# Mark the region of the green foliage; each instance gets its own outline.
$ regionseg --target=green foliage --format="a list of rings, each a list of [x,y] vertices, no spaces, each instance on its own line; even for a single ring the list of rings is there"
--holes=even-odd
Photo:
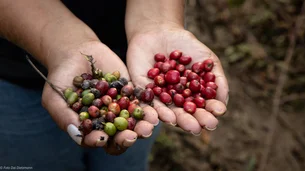
[[[245,1],[246,0],[228,0],[228,3],[230,7],[238,7],[242,5]]]

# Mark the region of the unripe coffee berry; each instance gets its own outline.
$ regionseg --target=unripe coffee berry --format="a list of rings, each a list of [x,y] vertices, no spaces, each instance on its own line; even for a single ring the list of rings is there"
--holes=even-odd
[[[127,129],[128,125],[128,121],[123,117],[116,117],[114,120],[114,124],[117,129],[117,130],[122,131],[126,129]]]
[[[79,115],[79,119],[82,121],[89,118],[89,113],[87,112],[81,112]]]
[[[93,93],[87,93],[87,94],[83,96],[82,100],[82,104],[84,105],[88,105],[87,106],[91,105],[93,101],[95,98]]]
[[[128,111],[129,110],[124,109],[122,111],[121,109],[119,116],[125,118],[126,119],[130,117],[130,115]]]
[[[110,136],[116,135],[115,134],[117,131],[116,127],[113,123],[109,122],[107,122],[104,127],[104,132]]]
[[[138,106],[138,107],[135,108],[132,114],[132,115],[135,119],[139,120],[143,119],[144,115],[144,112],[142,108]]]

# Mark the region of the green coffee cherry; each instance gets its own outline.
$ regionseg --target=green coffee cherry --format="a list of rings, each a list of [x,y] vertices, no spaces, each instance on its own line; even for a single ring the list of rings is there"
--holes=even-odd
[[[104,111],[108,112],[108,107],[107,106],[103,106],[102,105],[101,110],[106,110]]]
[[[89,113],[87,112],[81,112],[79,115],[79,119],[82,121],[89,118]]]
[[[111,74],[114,75],[116,78],[117,81],[120,77],[120,72],[119,71],[115,71]]]
[[[109,135],[110,136],[116,135],[115,134],[117,130],[116,127],[113,123],[109,122],[107,122],[104,127],[104,129],[105,133]]]
[[[132,113],[134,118],[138,120],[139,120],[143,119],[144,115],[144,112],[142,108],[140,107],[136,107],[133,112],[134,113]]]
[[[113,75],[109,73],[106,73],[104,76],[105,80],[110,83],[117,80],[117,78]]]
[[[125,118],[121,117],[116,117],[114,120],[114,124],[117,129],[118,130],[122,131],[126,129],[127,129],[128,126],[128,122]]]
[[[125,118],[126,119],[130,117],[128,110],[124,109],[122,111],[121,109],[119,116]]]
[[[87,94],[91,92],[91,90],[89,89],[85,90],[84,90],[81,95],[82,97]]]
[[[83,105],[87,105],[87,106],[91,104],[92,104],[92,103],[95,98],[93,93],[88,93],[84,95],[82,99],[82,103]]]
[[[123,95],[117,94],[116,99],[119,100],[122,96]]]
[[[71,105],[77,101],[78,99],[78,94],[76,92],[72,92],[68,97],[67,102],[70,106]]]
[[[64,90],[64,95],[67,100],[68,98],[69,97],[72,92],[73,94],[73,89],[72,88],[68,88]]]

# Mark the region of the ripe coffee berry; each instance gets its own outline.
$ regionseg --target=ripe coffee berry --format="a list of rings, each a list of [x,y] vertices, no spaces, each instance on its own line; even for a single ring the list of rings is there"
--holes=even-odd
[[[189,88],[192,92],[192,93],[196,93],[200,91],[201,85],[199,82],[200,81],[195,80],[191,80],[193,81],[190,81]]]
[[[148,88],[153,89],[155,87],[155,83],[153,82],[149,83],[145,86],[146,90]]]
[[[162,64],[160,70],[164,73],[165,73],[171,69],[171,64],[167,61],[163,63]]]
[[[180,82],[180,73],[176,70],[172,70],[168,71],[165,75],[165,81],[170,84],[176,84]]]
[[[195,113],[196,109],[196,104],[192,102],[186,101],[183,105],[184,110],[189,113],[191,114]]]
[[[182,56],[182,52],[178,50],[174,50],[176,51],[171,52],[169,56],[171,58],[169,59],[176,60],[180,60],[178,59]]]
[[[195,97],[193,101],[196,105],[198,107],[196,108],[201,108],[205,107],[205,99],[199,96],[200,97]]]
[[[214,64],[212,60],[210,59],[208,59],[204,61],[202,65],[203,65],[203,69],[208,72],[210,72],[213,68]]]
[[[207,82],[205,85],[205,87],[210,87],[215,90],[217,90],[218,87],[216,83],[214,82]]]
[[[185,70],[185,66],[181,64],[177,64],[175,67],[175,68],[178,72],[183,73]]]
[[[108,95],[113,99],[115,99],[118,93],[116,88],[111,88],[107,91],[107,95]]]
[[[206,99],[214,99],[216,96],[216,90],[215,90],[210,87],[206,87],[206,88],[202,90],[202,93]]]
[[[162,92],[162,88],[160,87],[154,87],[153,90],[154,95],[159,96]]]
[[[153,78],[157,76],[158,74],[159,76],[160,71],[159,68],[153,68],[149,70],[147,74],[148,78],[155,79]]]
[[[158,53],[154,56],[154,60],[157,62],[164,62],[166,58],[164,54]]]
[[[154,80],[155,85],[162,87],[165,85],[165,79],[161,76],[159,75],[155,77]]]
[[[204,81],[207,82],[215,82],[215,77],[216,79],[215,75],[211,72],[206,72],[204,75]]]
[[[168,93],[164,92],[162,92],[159,97],[161,102],[162,102],[167,105],[173,104],[172,103],[172,98]]]
[[[194,72],[190,72],[187,76],[188,81],[195,80],[199,80],[200,77],[198,76],[199,75]]]
[[[147,103],[153,102],[152,101],[154,98],[154,93],[152,89],[151,88],[147,88],[142,94],[142,96],[141,100]]]
[[[154,64],[154,68],[158,68],[160,71],[161,67],[161,64],[162,66],[163,62],[158,62]]]
[[[174,103],[176,107],[183,107],[186,112],[193,114],[196,110],[196,108],[204,108],[206,99],[216,98],[216,91],[218,87],[215,82],[216,76],[211,72],[215,63],[210,59],[194,62],[191,66],[192,59],[189,55],[184,55],[180,50],[176,50],[170,53],[168,59],[165,55],[157,54],[154,56],[156,63],[154,64],[154,68],[150,69],[147,74],[148,78],[152,79],[155,81],[145,86],[145,89],[149,89],[149,92],[151,92],[158,97],[160,101],[167,105]],[[144,97],[142,93],[139,99],[140,99]]]
[[[187,65],[191,63],[192,59],[190,56],[181,56],[179,59],[179,63],[185,65]]]
[[[188,89],[184,89],[182,93],[182,96],[186,98],[191,96],[192,94],[191,90],[187,88]]]
[[[193,64],[192,67],[192,71],[196,73],[199,73],[203,71],[203,67],[202,62],[197,62]]]
[[[175,94],[173,99],[174,103],[177,107],[182,107],[185,101],[184,97],[180,94]]]

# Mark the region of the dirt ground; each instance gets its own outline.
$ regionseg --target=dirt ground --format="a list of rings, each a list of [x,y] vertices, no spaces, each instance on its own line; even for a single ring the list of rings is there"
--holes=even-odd
[[[230,92],[230,99],[227,113],[219,119],[219,128],[212,132],[204,131],[202,135],[197,137],[184,132],[179,129],[165,125],[154,145],[150,160],[151,171],[252,171],[256,170],[275,171],[281,170],[286,171],[305,171],[305,68],[305,45],[304,41],[305,35],[305,21],[304,8],[302,13],[303,0],[189,0],[187,4],[186,17],[187,29],[194,33],[198,38],[215,52],[221,60],[229,82]]]

